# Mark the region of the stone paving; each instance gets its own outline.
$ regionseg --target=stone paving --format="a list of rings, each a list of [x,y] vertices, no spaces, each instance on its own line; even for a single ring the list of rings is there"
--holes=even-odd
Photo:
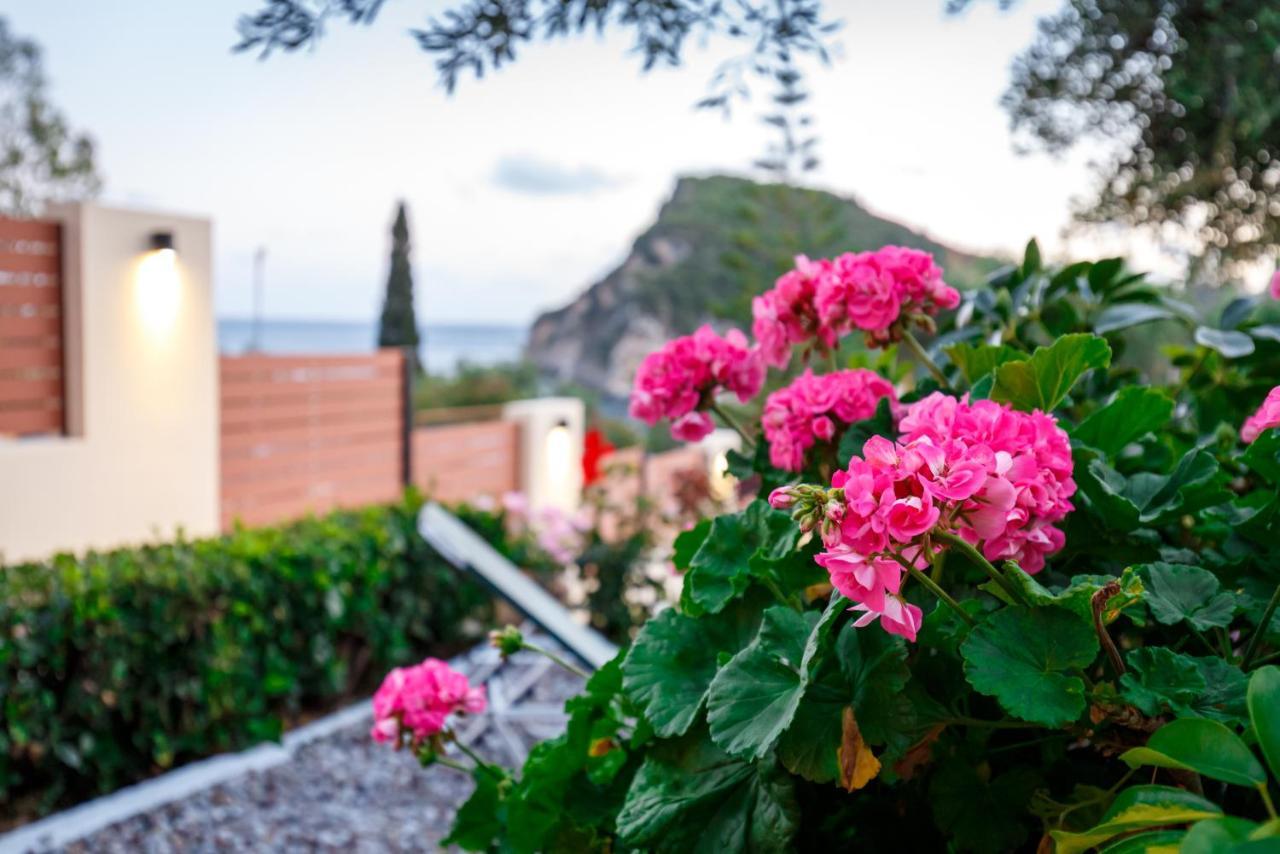
[[[370,715],[358,723],[300,747],[290,761],[265,771],[254,771],[181,800],[119,822],[57,850],[74,854],[200,852],[397,852],[439,850],[455,810],[469,794],[473,783],[464,774],[445,767],[421,768],[412,756],[372,742],[368,735]],[[518,768],[532,744],[563,731],[563,701],[581,688],[581,681],[544,658],[525,651],[504,664],[488,646],[476,648],[453,663],[473,679],[487,683],[491,706],[485,714],[462,724],[460,736],[487,759]],[[537,637],[539,645],[555,646],[548,638]]]

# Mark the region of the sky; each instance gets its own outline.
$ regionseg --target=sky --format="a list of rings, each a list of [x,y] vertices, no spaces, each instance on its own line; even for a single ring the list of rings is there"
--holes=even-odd
[[[407,31],[451,6],[443,0],[389,0],[369,28],[334,23],[316,48],[266,59],[232,52],[237,15],[257,9],[261,0],[114,0],[3,0],[12,29],[42,44],[54,102],[97,140],[105,203],[204,215],[214,220],[216,308],[221,316],[248,316],[252,303],[252,258],[257,247],[267,248],[265,313],[268,318],[372,319],[378,311],[388,265],[389,230],[397,199],[408,202],[420,322],[528,323],[539,311],[562,305],[619,263],[683,174],[746,173],[768,138],[754,105],[741,106],[731,120],[694,108],[718,63],[733,54],[729,43],[692,44],[684,66],[644,73],[624,34],[532,44],[508,67],[480,81],[464,79],[450,97]],[[829,14],[844,21],[833,63],[808,74],[825,163],[808,183],[857,199],[874,212],[908,224],[957,249],[1014,254],[1034,235],[1051,256],[1101,250],[1098,243],[1062,242],[1071,198],[1089,192],[1086,157],[1018,156],[999,102],[1012,57],[1032,40],[1036,18],[1056,10],[1059,0],[1023,0],[1008,12],[982,0],[962,16],[943,15],[943,0],[828,0]]]

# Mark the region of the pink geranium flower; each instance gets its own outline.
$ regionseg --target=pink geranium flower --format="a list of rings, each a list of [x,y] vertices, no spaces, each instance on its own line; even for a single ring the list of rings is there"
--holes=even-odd
[[[795,268],[779,278],[773,289],[753,299],[753,333],[761,349],[764,362],[775,367],[785,368],[790,361],[792,346],[811,342],[824,349],[831,349],[837,342],[837,331],[822,322],[815,301],[821,282],[833,275],[832,262],[828,260],[812,261],[803,255],[795,258]]]
[[[874,608],[865,602],[856,604],[848,610],[864,612],[854,623],[854,627],[862,628],[878,619],[882,628],[888,633],[900,636],[911,642],[915,641],[923,620],[923,611],[917,606],[909,603],[895,595],[886,596],[882,607]]]
[[[693,334],[672,340],[643,360],[637,372],[630,402],[630,415],[652,425],[663,419],[671,420],[673,437],[686,441],[702,439],[714,426],[704,411],[721,392],[733,393],[742,402],[752,399],[763,383],[766,369],[758,349],[750,347],[744,335],[739,330],[731,330],[722,338],[707,324]]]
[[[988,560],[1016,560],[1026,572],[1039,572],[1047,556],[1062,548],[1065,538],[1056,526],[1073,508],[1070,499],[1076,488],[1069,439],[1051,416],[1040,412],[1024,413],[994,402],[959,400],[936,393],[903,408],[897,442],[881,436],[871,437],[846,469],[834,474],[830,488],[815,500],[812,487],[794,488],[774,503],[789,503],[813,525],[813,501],[820,501],[824,552],[816,560],[829,572],[833,586],[858,605],[860,626],[877,619],[886,630],[913,639],[919,626],[919,610],[899,598],[902,559],[922,570],[944,545],[937,537],[946,532],[977,546]],[[1280,392],[1277,388],[1274,416],[1280,425]]]
[[[404,738],[415,744],[440,733],[451,715],[468,713],[475,714],[482,713],[488,704],[484,686],[471,687],[466,676],[452,669],[446,662],[433,658],[428,658],[420,664],[405,668],[396,668],[389,672],[373,698],[374,722],[370,735],[375,741],[400,743]]]
[[[1270,391],[1262,404],[1254,414],[1248,417],[1242,426],[1240,432],[1241,439],[1248,444],[1254,442],[1263,431],[1280,425],[1280,385]]]
[[[886,398],[896,405],[896,397],[892,384],[872,371],[863,369],[838,371],[817,377],[808,369],[787,386],[774,392],[767,398],[762,419],[765,436],[769,443],[770,459],[773,466],[790,471],[800,471],[804,468],[806,454],[816,443],[833,441],[838,433],[850,424],[874,416],[879,399]]]

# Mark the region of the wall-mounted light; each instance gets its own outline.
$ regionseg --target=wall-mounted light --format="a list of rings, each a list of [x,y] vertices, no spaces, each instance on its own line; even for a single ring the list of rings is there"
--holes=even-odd
[[[726,451],[717,452],[711,461],[709,476],[709,485],[713,497],[720,501],[728,501],[736,494],[737,480],[729,471],[729,464]]]
[[[155,231],[148,236],[148,251],[142,259],[137,271],[136,294],[140,314],[143,324],[154,334],[162,334],[170,329],[177,316],[181,301],[181,290],[177,265],[177,257],[173,232]]]
[[[568,486],[573,480],[573,467],[578,463],[573,459],[572,436],[567,420],[561,419],[547,432],[545,440],[546,475],[551,494],[555,495],[558,501],[564,501],[567,497]]]

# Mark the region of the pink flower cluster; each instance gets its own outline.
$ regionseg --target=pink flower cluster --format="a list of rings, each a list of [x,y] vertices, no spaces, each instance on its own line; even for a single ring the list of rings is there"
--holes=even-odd
[[[829,571],[833,585],[863,612],[857,626],[879,619],[886,631],[914,640],[922,615],[919,609],[898,597],[905,561],[922,570],[942,544],[928,534],[947,531],[978,547],[989,561],[1013,559],[1031,574],[1043,569],[1046,556],[1062,547],[1065,538],[1055,524],[1074,508],[1069,500],[1076,490],[1069,440],[1052,417],[1041,412],[1023,413],[991,401],[970,402],[935,393],[905,408],[896,443],[878,435],[865,442],[862,458],[854,457],[846,470],[834,474],[822,526],[825,551],[816,560]]]
[[[896,397],[892,384],[875,372],[864,369],[844,370],[816,376],[808,369],[787,386],[768,395],[762,418],[764,433],[769,443],[770,459],[773,466],[790,471],[803,470],[805,453],[819,441],[831,441],[844,426],[874,415],[879,400],[886,397],[896,405]]]
[[[412,743],[416,744],[442,731],[449,716],[456,713],[481,713],[487,706],[485,686],[471,687],[466,676],[454,670],[445,662],[435,658],[428,658],[419,664],[390,671],[375,694],[373,700],[375,722],[370,734],[375,741],[400,743],[403,734],[408,734]]]
[[[558,563],[567,566],[579,558],[585,546],[585,535],[592,527],[590,510],[585,507],[572,514],[553,506],[547,506],[537,510],[532,510],[525,495],[517,491],[504,493],[501,500],[508,525],[508,532],[517,535],[532,535],[540,548]]]
[[[630,402],[630,415],[652,425],[663,418],[670,419],[672,437],[684,441],[698,441],[713,431],[714,423],[705,410],[721,391],[732,392],[744,403],[756,394],[763,383],[766,369],[759,350],[749,346],[746,338],[738,329],[731,330],[722,338],[707,324],[691,335],[674,339],[646,357],[638,369]]]
[[[782,368],[788,364],[791,345],[812,340],[825,349],[833,348],[840,337],[862,329],[870,345],[883,345],[895,339],[894,328],[904,316],[917,322],[942,310],[958,306],[960,294],[942,281],[942,272],[929,253],[900,246],[886,246],[874,252],[846,253],[830,260],[813,261],[803,256],[797,258],[795,269],[780,277],[772,290],[753,300],[753,331],[769,364]]]
[[[795,258],[795,268],[779,277],[773,289],[753,299],[753,332],[766,363],[778,368],[785,368],[790,360],[792,345],[814,341],[828,349],[835,348],[839,336],[836,329],[822,323],[817,310],[817,295],[820,288],[830,287],[830,280],[834,275],[832,261],[824,259],[812,261],[804,255]]]
[[[835,275],[830,278],[830,285],[819,292],[817,300],[818,313],[822,323],[837,329],[857,328],[865,332],[869,344],[885,344],[893,339],[892,327],[904,316],[932,316],[942,309],[955,308],[959,303],[959,293],[943,282],[941,270],[927,252],[897,246],[887,246],[875,252],[846,253],[833,261]]]
[[[1270,391],[1262,404],[1254,414],[1248,417],[1242,426],[1240,432],[1241,439],[1248,444],[1255,441],[1263,431],[1280,425],[1280,385]]]

